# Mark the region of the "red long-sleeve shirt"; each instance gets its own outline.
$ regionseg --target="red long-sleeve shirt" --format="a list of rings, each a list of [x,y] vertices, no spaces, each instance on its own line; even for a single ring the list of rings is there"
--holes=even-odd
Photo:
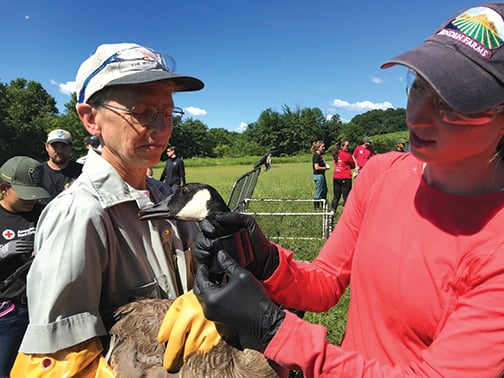
[[[422,165],[412,155],[392,152],[375,156],[368,164],[354,187],[336,228],[313,263],[294,262],[291,252],[280,247],[280,266],[264,284],[272,299],[287,306],[317,312],[326,311],[336,303],[350,285],[350,303],[345,337],[341,347],[325,342],[325,328],[311,324],[288,314],[264,354],[283,365],[302,369],[306,377],[336,376],[361,377],[394,377],[413,376],[436,377],[499,377],[504,371],[504,232],[504,192],[478,196],[458,196],[442,193],[428,186],[422,179]]]

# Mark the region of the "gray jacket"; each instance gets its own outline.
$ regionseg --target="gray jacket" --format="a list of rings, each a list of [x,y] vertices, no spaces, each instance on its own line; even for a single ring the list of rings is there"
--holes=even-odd
[[[188,247],[198,227],[193,223],[176,223],[165,220],[142,221],[138,219],[138,209],[153,205],[148,195],[156,202],[167,196],[160,191],[161,182],[150,178],[146,179],[148,193],[134,189],[123,180],[111,165],[93,150],[88,156],[81,175],[71,187],[53,199],[41,214],[35,238],[36,256],[29,273],[27,291],[30,322],[19,351],[29,354],[38,353],[42,354],[53,353],[97,336],[106,335],[111,325],[111,316],[114,309],[137,298],[152,297],[174,298],[192,288],[194,268]]]

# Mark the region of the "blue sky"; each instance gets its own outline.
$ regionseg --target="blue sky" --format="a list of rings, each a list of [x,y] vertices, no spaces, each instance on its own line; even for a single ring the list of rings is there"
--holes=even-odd
[[[90,1],[56,0],[0,1],[0,44],[3,50],[0,61],[0,82],[7,83],[20,77],[39,82],[56,99],[58,108],[62,111],[74,88],[75,75],[80,63],[102,43],[135,42],[171,55],[175,58],[178,72],[195,76],[205,82],[205,88],[198,92],[176,93],[175,104],[185,109],[188,115],[205,123],[211,128],[218,127],[240,132],[248,124],[256,121],[262,111],[268,108],[281,112],[284,105],[292,108],[319,107],[327,116],[338,114],[346,122],[356,115],[369,110],[405,106],[405,69],[400,67],[381,70],[380,65],[386,60],[421,43],[442,23],[463,8],[482,4],[472,1],[421,0],[413,2],[401,0],[387,1],[341,1],[333,0],[291,1],[189,0],[118,1],[114,0]]]

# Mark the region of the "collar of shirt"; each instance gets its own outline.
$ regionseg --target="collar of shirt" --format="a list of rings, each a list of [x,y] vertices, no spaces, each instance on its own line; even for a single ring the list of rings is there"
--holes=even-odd
[[[158,202],[167,197],[159,189],[155,179],[146,179],[146,189],[150,194],[152,201],[144,194],[145,190],[137,190],[125,182],[111,164],[94,151],[90,150],[88,154],[86,163],[83,170],[83,175],[86,175],[92,187],[96,193],[103,208],[107,208],[124,202],[135,201],[139,209],[154,206],[154,201]]]

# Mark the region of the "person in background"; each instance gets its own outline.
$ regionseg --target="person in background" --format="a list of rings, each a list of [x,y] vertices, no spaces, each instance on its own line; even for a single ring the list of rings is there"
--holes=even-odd
[[[87,151],[88,150],[92,148],[98,152],[101,152],[101,144],[99,138],[95,136],[89,136],[85,138],[84,143]],[[86,160],[87,154],[83,156],[76,160],[76,162],[83,165],[84,164]]]
[[[397,140],[396,149],[397,152],[407,152],[406,149],[406,140],[403,138],[401,138]]]
[[[440,26],[423,44],[386,62],[382,68],[400,65],[408,68],[407,107],[410,153],[390,152],[373,156],[355,182],[344,211],[329,238],[313,262],[296,261],[292,252],[268,241],[249,214],[223,213],[213,221],[226,233],[246,227],[249,231],[254,263],[244,270],[223,251],[211,247],[217,233],[210,222],[201,221],[202,234],[197,237],[193,253],[201,263],[195,277],[194,292],[202,302],[208,319],[238,328],[244,345],[264,352],[265,357],[281,365],[302,370],[305,377],[503,377],[504,371],[504,232],[504,69],[504,2],[481,5],[459,11]],[[348,288],[350,301],[345,335],[341,346],[328,344],[325,327],[304,321],[278,307],[276,303],[313,312],[323,312],[336,305]],[[224,284],[217,285],[210,276],[208,264],[216,258],[227,279]],[[176,319],[190,329],[189,317]],[[189,354],[194,345],[180,345]]]
[[[319,140],[313,142],[311,148],[312,157],[313,179],[315,184],[314,205],[314,209],[316,210],[320,209],[321,199],[327,200],[328,189],[325,175],[325,171],[331,167],[327,164],[322,156],[325,150],[325,144],[323,141]]]
[[[0,238],[0,378],[8,377],[20,345],[28,323],[28,311],[26,297],[26,276],[32,260],[36,224],[42,210],[39,200],[50,196],[48,192],[40,186],[40,162],[26,156],[17,156],[9,159],[0,168],[0,229],[1,233]]]
[[[183,160],[177,155],[177,150],[175,146],[170,146],[167,150],[166,155],[167,153],[168,158],[160,178],[160,182],[161,181],[165,183],[174,191],[186,182],[185,177],[185,169]]]
[[[101,139],[102,154],[89,150],[83,172],[75,182],[46,206],[40,218],[35,239],[35,257],[28,275],[27,292],[30,321],[13,368],[12,376],[20,377],[51,375],[55,377],[72,376],[114,376],[105,358],[109,340],[107,332],[114,322],[113,313],[119,306],[141,298],[174,298],[191,289],[195,267],[190,250],[193,236],[198,229],[194,222],[174,222],[163,219],[139,220],[139,209],[150,207],[170,194],[162,190],[163,183],[148,177],[145,169],[156,165],[170,138],[175,110],[173,96],[175,92],[200,90],[205,85],[198,79],[173,72],[174,63],[168,56],[146,47],[131,43],[102,44],[81,65],[76,76],[77,99],[76,110],[87,132]],[[218,341],[218,333],[210,321],[213,333],[204,337],[210,347]],[[206,321],[194,296],[193,302],[201,311],[200,319]],[[166,355],[166,360],[175,360],[177,356]],[[62,132],[61,139],[68,136]]]
[[[375,155],[374,151],[372,147],[372,139],[367,136],[363,138],[363,143],[355,148],[353,152],[353,155],[356,160],[356,167],[354,173],[354,178],[358,175],[369,159]]]
[[[50,193],[50,197],[40,201],[44,206],[51,200],[64,190],[68,188],[73,182],[82,172],[82,164],[72,161],[71,157],[73,149],[72,133],[62,129],[56,129],[49,133],[46,141],[45,148],[48,155],[48,160],[41,165],[41,185]]]
[[[268,171],[270,170],[272,162],[272,155],[270,152],[267,156],[265,164],[265,170]]]
[[[334,148],[332,152],[334,162],[333,183],[333,191],[334,197],[331,205],[334,210],[336,210],[338,206],[341,196],[343,199],[342,205],[345,206],[347,199],[352,187],[352,169],[354,169],[356,165],[356,161],[352,154],[348,152],[349,148],[349,140],[341,140]]]

